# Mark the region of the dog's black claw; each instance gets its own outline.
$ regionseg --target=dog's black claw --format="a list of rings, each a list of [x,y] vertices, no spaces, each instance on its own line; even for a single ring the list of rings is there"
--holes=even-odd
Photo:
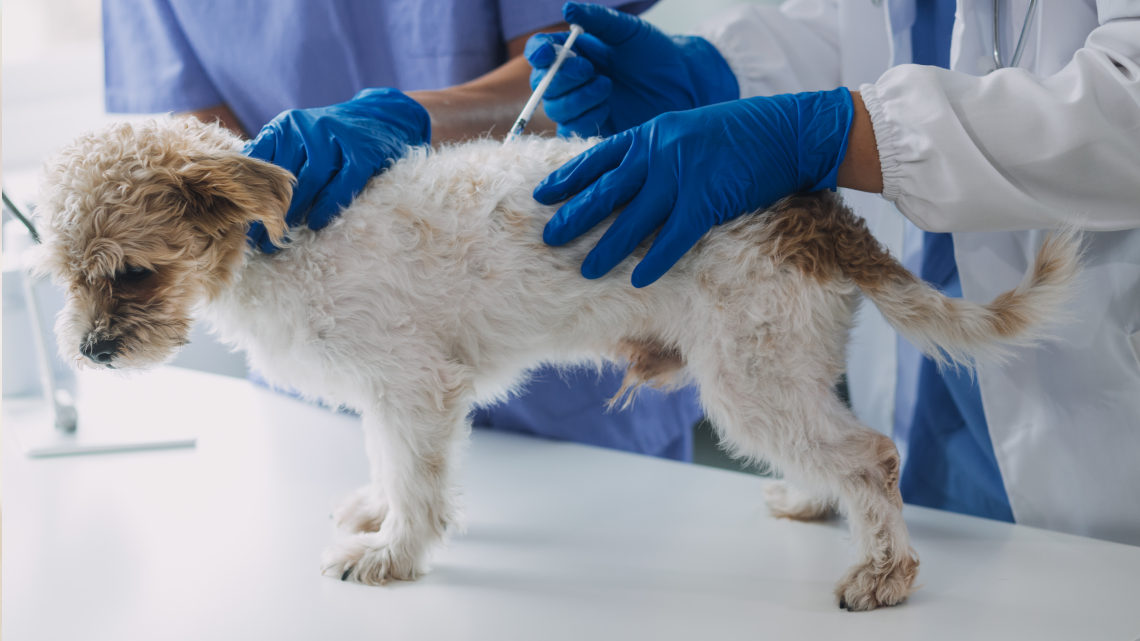
[[[847,609],[847,605],[845,599],[841,598],[839,602],[839,608],[845,610]]]
[[[343,581],[347,581],[350,574],[352,570],[352,567],[350,567],[346,569],[342,575],[341,580]]]

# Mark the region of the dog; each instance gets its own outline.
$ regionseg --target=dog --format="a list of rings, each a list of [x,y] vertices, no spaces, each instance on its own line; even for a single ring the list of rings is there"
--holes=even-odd
[[[541,231],[554,210],[532,200],[532,188],[551,171],[589,147],[593,141],[525,137],[505,147],[489,139],[430,151],[417,147],[370,182],[334,222],[321,232],[284,227],[294,176],[274,165],[243,156],[241,140],[217,126],[188,118],[167,117],[136,124],[118,124],[75,141],[47,164],[37,213],[47,219],[42,268],[68,289],[56,328],[62,353],[78,365],[106,369],[145,368],[166,362],[184,343],[195,317],[202,317],[274,384],[361,411],[372,482],[349,496],[333,515],[347,534],[324,553],[323,574],[372,585],[417,578],[430,550],[457,520],[452,487],[454,449],[469,433],[468,413],[472,405],[506,397],[538,363],[624,363],[628,371],[621,395],[627,400],[643,384],[675,386],[694,382],[725,447],[735,456],[770,463],[793,485],[774,485],[766,498],[773,515],[797,519],[820,519],[838,507],[846,516],[860,557],[836,586],[838,603],[851,611],[900,604],[912,590],[918,565],[901,512],[899,456],[891,439],[861,424],[835,394],[853,313],[863,294],[904,336],[942,363],[969,365],[974,357],[997,358],[1006,347],[1040,340],[1045,322],[1059,311],[1079,269],[1079,239],[1071,232],[1048,237],[1020,286],[986,305],[944,297],[901,266],[832,192],[787,197],[768,210],[737,218],[714,229],[654,285],[637,290],[628,283],[635,260],[629,258],[604,279],[584,280],[577,268],[606,227],[602,225],[564,248],[544,245]],[[245,230],[257,220],[284,249],[268,256],[247,248]]]

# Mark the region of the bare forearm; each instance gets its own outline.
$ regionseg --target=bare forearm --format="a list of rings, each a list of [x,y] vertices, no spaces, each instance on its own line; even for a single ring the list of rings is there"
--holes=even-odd
[[[462,141],[486,135],[500,139],[505,135],[530,96],[529,78],[530,66],[520,55],[487,74],[467,83],[441,90],[408,92],[408,95],[425,107],[431,116],[433,144]],[[555,126],[539,109],[527,126],[527,133],[545,133],[554,131]]]
[[[249,138],[249,133],[245,131],[231,109],[226,104],[220,104],[213,107],[183,113],[183,115],[193,116],[205,123],[216,122],[229,130],[244,138]]]
[[[407,94],[426,108],[432,120],[433,143],[459,142],[485,135],[501,138],[508,131],[530,95],[529,86],[523,75],[529,76],[530,67],[521,56],[472,82],[441,90],[411,92]],[[218,105],[213,107],[182,113],[205,122],[216,122],[244,138],[250,137],[227,105]],[[554,132],[555,126],[539,108],[528,125],[527,132],[532,133]]]
[[[859,92],[851,92],[854,105],[854,113],[845,156],[838,170],[838,186],[867,192],[881,193],[883,189],[883,181],[877,145],[869,113],[864,104]]]
[[[409,96],[425,107],[431,116],[433,144],[463,141],[486,135],[495,138],[504,138],[531,94],[529,82],[531,67],[522,54],[531,33],[508,41],[507,50],[510,60],[497,68],[469,82],[442,90],[409,92]],[[543,113],[541,104],[527,125],[527,133],[553,133],[557,126]],[[568,30],[568,25],[560,23],[537,30],[533,33]]]
[[[438,90],[406,92],[421,105],[430,113],[433,144],[458,142],[486,135],[497,138],[503,138],[521,111],[531,93],[529,82],[531,67],[522,55],[526,42],[532,34],[526,34],[506,42],[507,53],[510,58],[507,62],[483,75],[463,84]],[[221,105],[186,113],[206,122],[217,122],[245,138],[253,132],[246,132],[227,105]],[[545,116],[540,106],[527,126],[527,133],[554,133],[556,125]],[[560,23],[537,30],[533,33],[567,30],[569,25]]]

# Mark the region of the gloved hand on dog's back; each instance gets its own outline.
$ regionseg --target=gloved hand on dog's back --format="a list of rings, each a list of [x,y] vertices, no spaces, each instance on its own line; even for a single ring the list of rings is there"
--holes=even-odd
[[[297,180],[286,219],[287,226],[292,227],[304,224],[315,230],[326,227],[363,188],[370,178],[386,169],[392,161],[403,156],[408,147],[429,144],[431,135],[429,113],[414,100],[394,88],[364,89],[347,102],[324,107],[287,110],[265,125],[243,151],[251,157],[271,162],[293,173]],[[249,243],[265,253],[277,251],[261,223],[254,222],[247,233]]]
[[[736,77],[715,47],[705,39],[693,36],[668,36],[644,20],[603,6],[568,2],[562,10],[567,23],[580,25],[586,32],[573,44],[576,56],[566,59],[544,95],[544,111],[557,124],[559,135],[608,136],[642,123],[662,113],[704,106],[738,98],[739,89]],[[527,42],[525,54],[532,66],[531,85],[535,89],[556,57],[556,46],[564,43],[568,33],[538,33]]]
[[[551,245],[565,245],[607,218],[619,207],[626,205],[582,263],[581,272],[587,278],[600,278],[624,260],[642,241],[658,230],[650,249],[631,274],[634,287],[645,287],[660,278],[712,227],[740,215],[769,206],[787,195],[836,187],[838,169],[845,155],[854,112],[852,97],[846,87],[830,91],[779,95],[738,100],[687,111],[668,113],[598,143],[549,175],[535,188],[534,199],[548,206],[569,199],[545,225],[544,240]]]

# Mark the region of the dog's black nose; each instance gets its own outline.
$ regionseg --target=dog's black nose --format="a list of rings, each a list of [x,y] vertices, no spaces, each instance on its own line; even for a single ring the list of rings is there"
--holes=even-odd
[[[114,356],[119,346],[119,341],[116,339],[106,339],[82,344],[80,350],[83,355],[97,364],[108,364]]]

